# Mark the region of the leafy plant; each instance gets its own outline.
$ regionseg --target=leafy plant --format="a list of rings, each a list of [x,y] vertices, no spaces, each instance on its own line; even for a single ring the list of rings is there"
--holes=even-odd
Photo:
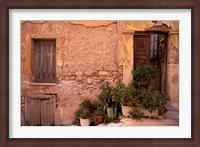
[[[86,111],[82,110],[84,111],[80,111],[79,116],[80,118],[85,119],[91,119],[92,118],[92,114],[90,112]]]
[[[79,109],[85,109],[85,110],[90,112],[94,110],[95,108],[94,104],[91,104],[93,103],[89,100],[85,100],[79,104]]]
[[[104,123],[107,124],[112,122],[117,123],[121,120],[117,117],[111,118],[110,118],[107,116],[105,116]]]
[[[142,101],[141,102],[144,108],[150,112],[155,111],[157,111],[159,115],[161,115],[165,113],[167,111],[165,107],[167,103],[167,100],[165,96],[158,91],[154,91],[147,89],[143,89],[142,91],[141,89],[139,96],[138,94],[138,98]]]
[[[139,65],[132,71],[133,75],[133,79],[132,83],[131,83],[133,87],[137,89],[137,90],[135,93],[136,98],[134,99],[133,104],[133,105],[142,107],[150,112],[155,111],[157,111],[160,116],[166,112],[166,108],[165,108],[167,101],[166,96],[160,93],[158,90],[157,84],[156,77],[160,74],[158,69],[157,68],[150,65]]]
[[[133,81],[132,83],[135,88],[140,89],[144,88],[147,89],[147,88],[153,90],[155,90],[157,87],[156,76],[158,76],[159,72],[159,70],[157,68],[150,65],[141,65],[137,66],[132,72],[133,76]]]
[[[115,83],[117,84],[116,91],[115,89],[114,97],[118,99],[118,101],[119,101],[125,106],[132,106],[133,104],[133,100],[135,96],[136,91],[135,89],[131,84],[130,82],[128,86],[123,85],[125,84],[121,82],[119,82]]]
[[[99,99],[102,104],[107,107],[113,107],[115,104],[115,106],[117,105],[117,101],[113,98],[114,89],[107,81],[107,83],[102,85],[101,87],[101,91]]]
[[[98,116],[103,116],[104,114],[104,110],[103,106],[97,106],[96,110],[95,111],[95,115]]]
[[[145,113],[141,112],[142,111],[134,108],[129,112],[131,117],[132,118],[137,120],[141,120],[141,118],[145,115],[143,114]]]
[[[95,109],[95,105],[89,100],[85,100],[79,104],[79,108],[78,109],[75,113],[75,119],[73,123],[73,124],[78,125],[80,124],[80,118],[85,119],[90,119],[91,122],[95,121],[94,120],[93,114]]]

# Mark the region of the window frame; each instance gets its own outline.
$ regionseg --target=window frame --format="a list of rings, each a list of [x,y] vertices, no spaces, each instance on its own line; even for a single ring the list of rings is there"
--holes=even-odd
[[[31,41],[31,85],[55,85],[56,81],[57,83],[56,70],[56,38],[32,38]],[[54,46],[52,52],[53,60],[54,60],[52,64],[53,68],[53,70],[51,74],[55,74],[52,80],[46,79],[48,78],[37,79],[35,75],[35,57],[37,56],[35,52],[36,46],[36,41],[42,41],[40,42],[45,41],[53,41]],[[46,58],[46,60],[49,60],[47,58]],[[48,66],[47,69],[48,71]],[[49,61],[47,61],[45,61],[47,62]]]

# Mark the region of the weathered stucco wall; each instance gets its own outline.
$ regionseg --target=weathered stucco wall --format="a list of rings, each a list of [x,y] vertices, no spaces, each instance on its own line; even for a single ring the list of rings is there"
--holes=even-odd
[[[57,21],[22,21],[21,24],[21,93],[23,97],[34,93],[48,93],[46,94],[57,93],[58,98],[57,107],[55,114],[55,125],[70,125],[74,119],[74,113],[77,109],[80,102],[86,99],[96,100],[100,92],[100,86],[107,81],[112,83],[112,80],[115,75],[119,75],[126,85],[132,79],[133,59],[134,55],[133,48],[134,43],[133,40],[133,35],[134,31],[144,31],[145,28],[149,28],[154,24],[150,21],[143,21],[141,22],[131,21]],[[31,61],[32,39],[36,38],[56,38],[56,73],[57,81],[55,85],[35,84],[31,83]],[[177,60],[178,51],[178,33],[170,33],[168,41],[168,60],[167,87],[168,95],[172,101],[178,101],[178,75],[179,77]],[[172,32],[178,32],[178,22],[171,21],[167,22],[163,22],[172,27]],[[24,113],[24,97],[22,103],[22,110]]]
[[[168,54],[167,75],[167,92],[168,96],[172,102],[179,103],[179,36],[178,32],[171,32],[168,36]]]
[[[118,61],[117,57],[118,51],[118,32],[120,27],[118,27],[116,22],[90,22],[85,23],[77,22],[55,22],[35,21],[29,22],[22,22],[21,29],[21,40],[22,44],[21,53],[22,51],[21,59],[22,79],[21,83],[22,91],[22,97],[34,93],[57,93],[58,99],[58,105],[55,114],[55,123],[58,125],[67,125],[71,124],[74,118],[74,113],[82,100],[86,99],[97,100],[99,93],[99,89],[103,82],[107,81],[111,82],[114,76],[118,75],[122,76],[122,69],[118,65]],[[39,85],[31,83],[30,79],[31,73],[31,39],[35,38],[56,38],[56,63],[57,83],[54,85]]]
[[[170,31],[168,35],[167,50],[167,70],[166,89],[167,95],[170,100],[170,101],[178,103],[179,99],[179,21],[165,21],[159,22],[159,20],[157,25],[159,25],[163,23],[167,25],[170,29]],[[121,55],[120,53],[120,60],[124,66],[123,67],[123,81],[127,84],[132,78],[131,72],[133,69],[134,59],[133,45],[134,47],[133,36],[134,32],[137,31],[144,31],[149,28],[153,26],[153,25],[152,21],[128,21],[123,23],[127,24],[126,25],[126,28],[123,33],[123,40],[124,44],[125,45],[120,48]]]

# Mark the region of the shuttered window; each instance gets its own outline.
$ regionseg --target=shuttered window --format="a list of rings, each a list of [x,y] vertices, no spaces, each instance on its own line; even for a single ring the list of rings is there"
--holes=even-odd
[[[44,83],[52,83],[56,81],[56,40],[54,39],[47,39],[49,40],[41,39],[34,39],[32,45],[32,80],[33,82]]]

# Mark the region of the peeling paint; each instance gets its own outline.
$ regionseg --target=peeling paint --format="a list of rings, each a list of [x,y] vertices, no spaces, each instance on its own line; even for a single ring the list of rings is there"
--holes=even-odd
[[[103,26],[104,27],[110,25],[114,23],[118,23],[115,21],[70,21],[68,22],[74,25],[82,25],[86,27],[102,27]]]

